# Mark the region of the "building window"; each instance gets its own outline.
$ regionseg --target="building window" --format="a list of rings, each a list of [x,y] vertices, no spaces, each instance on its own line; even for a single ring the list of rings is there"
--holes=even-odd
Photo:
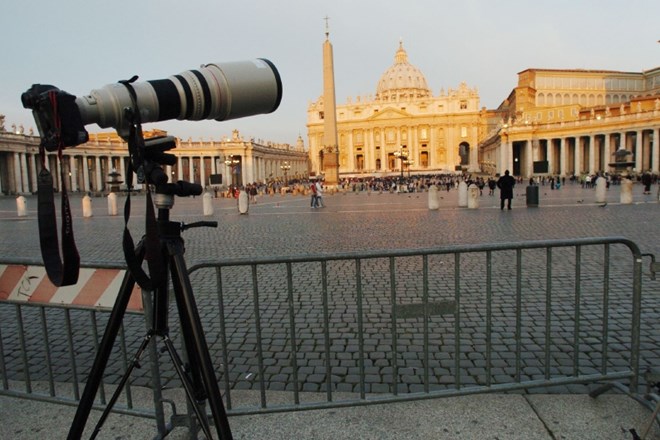
[[[460,103],[460,109],[463,110],[467,109],[467,101],[465,100],[461,100]]]
[[[325,112],[321,111],[318,113],[319,119],[323,120],[324,118],[324,113]]]

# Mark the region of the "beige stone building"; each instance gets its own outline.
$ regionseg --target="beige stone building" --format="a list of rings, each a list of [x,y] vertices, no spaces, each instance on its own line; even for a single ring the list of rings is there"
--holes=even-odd
[[[634,165],[632,171],[638,174],[647,171],[660,172],[660,156],[660,68],[639,72],[626,72],[595,70],[528,69],[518,74],[518,85],[494,113],[499,120],[479,147],[479,161],[481,170],[493,173],[501,173],[506,169],[525,177],[548,174],[564,176],[610,172],[614,152],[622,147],[630,153]]]
[[[435,96],[431,90],[423,73],[409,61],[407,53],[401,42],[395,54],[393,65],[385,71],[378,81],[375,95],[350,99],[336,107],[337,138],[339,153],[339,177],[358,175],[380,175],[395,174],[402,171],[417,173],[445,172],[463,168],[472,171],[478,171],[478,142],[487,134],[487,119],[484,110],[479,108],[479,95],[477,90],[463,83],[454,89],[442,90]],[[308,106],[307,119],[311,172],[317,174],[321,172],[321,159],[323,147],[324,123],[326,107],[323,96]]]
[[[336,107],[340,176],[393,175],[403,171],[422,174],[464,170],[495,175],[508,169],[517,176],[548,175],[566,176],[609,171],[614,152],[622,147],[629,151],[635,164],[633,172],[659,172],[660,84],[660,68],[639,72],[588,70],[528,69],[518,74],[518,85],[497,109],[480,108],[478,90],[463,83],[454,89],[442,90],[437,95],[433,94],[423,73],[410,62],[401,42],[391,65],[377,82],[375,95],[350,99]],[[311,173],[321,173],[325,113],[324,96],[308,106],[307,119]]]

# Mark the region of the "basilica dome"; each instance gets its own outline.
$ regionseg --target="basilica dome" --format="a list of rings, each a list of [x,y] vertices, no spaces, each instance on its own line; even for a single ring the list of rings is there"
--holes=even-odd
[[[417,67],[409,63],[407,53],[403,47],[403,43],[400,42],[399,47],[396,53],[394,64],[386,70],[379,80],[376,93],[376,99],[383,101],[394,101],[418,98],[430,97],[431,93],[424,75]]]

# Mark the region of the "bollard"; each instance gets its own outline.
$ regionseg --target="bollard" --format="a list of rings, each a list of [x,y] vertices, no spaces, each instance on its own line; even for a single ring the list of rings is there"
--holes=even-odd
[[[622,178],[620,186],[621,190],[620,197],[620,204],[632,204],[633,200],[632,187],[633,189],[633,182],[627,178]]]
[[[606,179],[603,177],[599,177],[596,182],[596,200],[595,198],[596,203],[602,203],[606,202],[607,184]]]
[[[83,217],[88,218],[88,217],[92,217],[93,213],[92,212],[92,205],[91,196],[87,195],[83,197],[82,201]]]
[[[530,185],[526,187],[526,207],[538,207],[539,203],[539,187],[535,185]]]
[[[27,204],[26,200],[24,196],[20,196],[16,198],[17,210],[17,214],[20,218],[21,217],[27,216]]]
[[[117,197],[115,193],[111,192],[108,196],[108,214],[111,216],[115,216],[118,214],[117,205]]]
[[[248,195],[246,191],[242,191],[239,193],[238,200],[238,209],[240,214],[246,214],[248,213],[249,205]]]
[[[458,186],[458,206],[461,207],[467,207],[468,203],[467,184],[465,181],[461,181]]]
[[[205,192],[203,196],[203,215],[205,216],[209,216],[213,215],[214,211],[212,203],[212,197],[210,192]]]
[[[428,208],[431,210],[438,210],[439,206],[438,189],[436,185],[431,185],[429,189],[428,198]]]
[[[472,184],[468,187],[468,192],[467,205],[468,209],[477,209],[479,206],[479,189],[476,185]]]

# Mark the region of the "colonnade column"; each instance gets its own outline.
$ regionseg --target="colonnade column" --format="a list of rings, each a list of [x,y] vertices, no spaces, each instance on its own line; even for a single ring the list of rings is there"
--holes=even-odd
[[[96,184],[95,191],[97,191],[98,192],[102,190],[101,167],[101,161],[99,156],[95,156],[95,180]]]
[[[21,178],[22,182],[23,192],[29,192],[29,187],[27,162],[26,153],[20,153],[21,171]]]
[[[653,129],[652,152],[652,156],[651,160],[652,164],[652,170],[655,174],[660,172],[660,163],[659,165],[660,157],[660,128]]]
[[[20,153],[16,152],[14,155],[14,181],[16,192],[19,194],[23,192],[20,164]]]
[[[69,170],[71,178],[71,191],[78,191],[77,171],[76,164],[75,155],[74,157],[73,155],[68,157],[69,161]]]
[[[574,160],[574,172],[576,176],[580,175],[582,171],[581,157],[582,149],[581,136],[575,137]]]
[[[525,143],[525,148],[523,170],[525,171],[526,177],[531,177],[534,173],[533,162],[533,155],[532,140],[528,139]]]
[[[507,160],[508,140],[508,136],[507,138],[507,142],[503,143],[500,143],[499,152],[498,170],[497,171],[500,175],[504,175],[504,172],[507,168],[508,163]]]
[[[567,147],[566,143],[567,139],[563,137],[559,139],[560,143],[560,176],[566,176],[567,172]]]
[[[86,192],[90,191],[89,173],[88,160],[87,156],[82,156],[82,160],[83,164],[82,167],[83,181],[84,191]]]
[[[546,140],[546,159],[548,163],[548,173],[554,175],[555,173],[555,166],[554,143],[554,139],[551,138]]]
[[[177,156],[177,180],[182,180],[183,178],[182,162],[182,158],[181,156]]]
[[[595,172],[595,137],[593,134],[589,136],[589,163],[588,170],[589,174],[594,174]]]
[[[207,186],[206,183],[206,174],[204,156],[202,156],[204,155],[200,156],[200,183],[203,189]]]
[[[604,158],[605,162],[603,166],[604,171],[609,171],[609,166],[608,164],[613,161],[613,155],[611,138],[609,133],[605,133],[604,136]]]
[[[643,171],[643,162],[642,139],[642,131],[636,131],[635,134],[636,134],[635,139],[636,137],[635,144],[635,167],[638,173]]]
[[[37,184],[37,175],[38,173],[36,163],[36,154],[32,154],[31,156],[30,154],[30,169],[32,172],[30,173],[31,177],[31,185],[32,191],[36,192],[38,187]]]

